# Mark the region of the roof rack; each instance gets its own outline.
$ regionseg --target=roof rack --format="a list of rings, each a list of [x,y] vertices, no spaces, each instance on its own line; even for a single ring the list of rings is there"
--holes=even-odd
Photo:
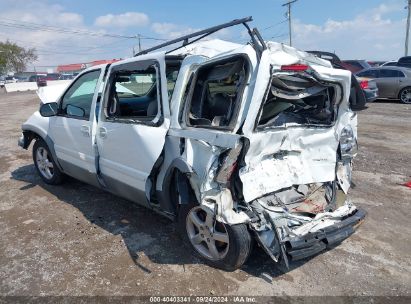
[[[252,31],[247,23],[253,20],[251,16],[240,19],[236,19],[226,23],[195,32],[166,42],[150,48],[145,50],[143,50],[134,55],[135,56],[143,55],[162,48],[179,42],[183,42],[183,44],[174,49],[167,52],[168,53],[195,42],[222,29],[237,25],[242,24],[246,27],[255,48],[258,49],[258,53],[262,53],[262,49],[266,49],[266,46],[259,33],[255,27]],[[198,37],[190,42],[189,39],[193,38]]]

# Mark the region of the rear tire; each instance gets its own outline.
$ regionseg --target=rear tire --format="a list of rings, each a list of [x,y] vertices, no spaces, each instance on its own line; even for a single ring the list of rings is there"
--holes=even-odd
[[[402,103],[407,104],[411,104],[411,87],[406,87],[401,90],[399,94],[399,98],[401,102]]]
[[[33,146],[33,159],[37,172],[44,182],[48,184],[55,185],[62,184],[64,176],[57,166],[47,145],[42,139],[37,139]]]
[[[213,214],[205,208],[193,203],[180,205],[178,215],[178,229],[181,236],[187,245],[191,247],[192,251],[209,265],[218,268],[228,271],[233,271],[241,267],[247,259],[251,251],[252,245],[252,238],[245,224],[229,225],[215,221],[207,217]]]

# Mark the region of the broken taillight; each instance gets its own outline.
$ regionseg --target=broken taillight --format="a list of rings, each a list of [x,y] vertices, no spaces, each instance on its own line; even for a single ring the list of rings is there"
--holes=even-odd
[[[364,80],[360,81],[360,87],[363,89],[368,89],[369,87],[369,82],[367,80]]]
[[[281,68],[282,71],[301,72],[306,71],[309,69],[309,66],[304,64],[292,64],[290,65],[282,65]]]

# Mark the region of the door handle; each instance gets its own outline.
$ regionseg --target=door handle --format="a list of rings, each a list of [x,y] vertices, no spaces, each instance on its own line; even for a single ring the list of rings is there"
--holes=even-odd
[[[100,127],[99,130],[99,134],[101,138],[106,138],[107,136],[107,129],[103,127]]]
[[[90,137],[90,126],[86,125],[82,125],[81,128],[81,132],[82,132],[84,136]]]

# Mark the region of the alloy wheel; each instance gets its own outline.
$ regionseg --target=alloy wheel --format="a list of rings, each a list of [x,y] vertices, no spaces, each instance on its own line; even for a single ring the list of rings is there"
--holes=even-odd
[[[224,224],[214,220],[214,216],[211,211],[204,209],[200,206],[198,206],[191,209],[186,218],[186,230],[190,241],[195,250],[204,257],[211,260],[221,260],[226,256],[229,248],[229,236],[226,228]]]
[[[36,160],[37,166],[41,174],[47,179],[51,179],[53,178],[54,170],[54,166],[49,154],[47,150],[43,147],[38,147],[37,151],[36,152]]]
[[[409,104],[411,103],[411,89],[405,89],[401,92],[400,96],[401,102]]]

